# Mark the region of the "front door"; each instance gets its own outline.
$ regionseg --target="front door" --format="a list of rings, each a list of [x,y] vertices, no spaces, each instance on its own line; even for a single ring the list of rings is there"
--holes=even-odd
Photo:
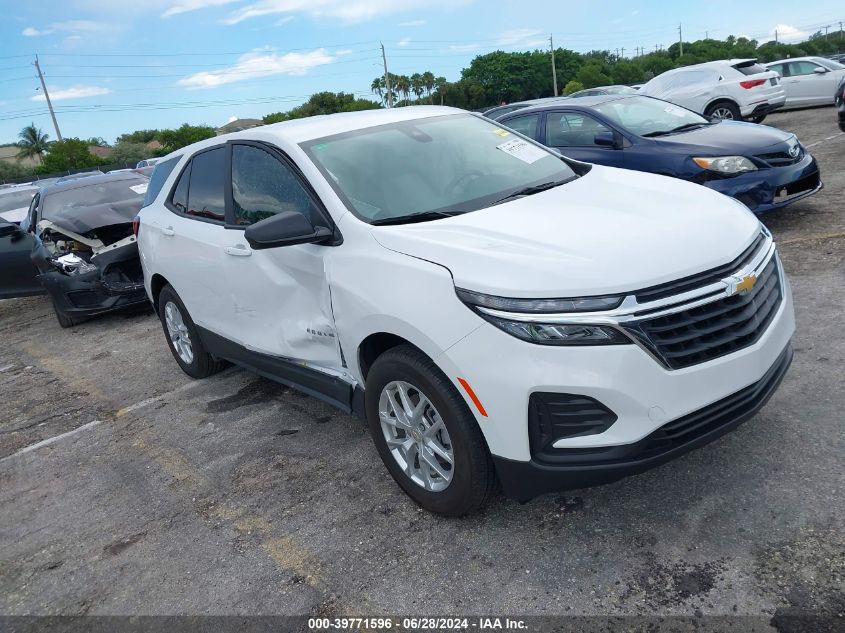
[[[250,143],[233,143],[231,158],[231,217],[225,249],[224,285],[231,301],[226,313],[228,337],[250,350],[301,361],[337,370],[342,366],[340,349],[334,326],[330,293],[324,259],[329,246],[308,244],[257,250],[252,250],[246,242],[243,231],[247,226],[281,212],[303,213],[313,225],[327,225],[319,205],[287,158],[280,152],[265,145]]]
[[[623,152],[622,148],[596,144],[597,135],[610,135],[620,140],[619,134],[596,119],[580,111],[558,111],[546,113],[544,130],[545,138],[540,140],[546,145],[558,149],[563,155],[574,159],[597,164],[618,167],[623,167]]]

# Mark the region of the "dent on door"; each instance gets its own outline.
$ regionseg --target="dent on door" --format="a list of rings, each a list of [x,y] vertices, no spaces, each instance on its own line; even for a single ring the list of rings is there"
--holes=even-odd
[[[322,250],[312,244],[254,251],[247,257],[232,257],[227,268],[234,276],[227,285],[231,290],[229,295],[235,317],[239,341],[248,348],[277,356],[281,356],[335,369],[341,367],[341,355],[333,318],[330,292]]]

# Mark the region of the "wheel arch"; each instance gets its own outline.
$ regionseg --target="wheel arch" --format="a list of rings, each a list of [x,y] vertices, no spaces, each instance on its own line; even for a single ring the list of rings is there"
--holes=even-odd
[[[728,103],[734,106],[741,112],[741,108],[735,99],[725,96],[721,96],[712,99],[706,104],[702,111],[702,114],[706,113],[708,109],[709,109],[719,103]]]
[[[366,338],[362,340],[357,349],[357,358],[358,368],[363,381],[366,381],[370,369],[377,358],[389,350],[402,345],[409,345],[428,357],[432,356],[408,339],[399,335],[389,332],[382,331],[370,334]]]
[[[155,312],[158,314],[159,308],[159,297],[163,288],[169,284],[169,283],[165,277],[157,273],[156,273],[151,277],[150,284],[150,288],[151,298]]]

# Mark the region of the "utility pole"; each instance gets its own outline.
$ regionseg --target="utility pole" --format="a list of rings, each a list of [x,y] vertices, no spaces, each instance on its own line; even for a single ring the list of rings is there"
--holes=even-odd
[[[776,45],[778,42],[778,31],[776,28],[774,32],[775,40]]]
[[[556,98],[558,95],[558,87],[556,75],[555,58],[555,52],[553,44],[553,34],[551,34],[549,39],[550,43],[551,57],[551,61],[553,77],[554,95]]]
[[[828,25],[824,27],[825,29],[825,39],[827,39],[828,33],[828,31],[830,27],[830,25]]]
[[[391,108],[393,107],[393,97],[391,88],[387,63],[386,58],[385,50],[383,45],[380,41],[381,50],[383,59],[384,69],[384,73],[385,83],[388,101],[388,107]]]
[[[621,47],[621,58],[625,59],[624,58],[624,51],[625,51],[624,47]]]
[[[679,24],[678,30],[679,34],[680,56],[683,56],[683,47],[682,28],[682,24]]]
[[[36,67],[45,98],[54,126],[56,132],[57,140],[62,141],[62,136],[57,121],[56,116],[51,103],[45,82],[39,63],[37,54],[33,65]]]

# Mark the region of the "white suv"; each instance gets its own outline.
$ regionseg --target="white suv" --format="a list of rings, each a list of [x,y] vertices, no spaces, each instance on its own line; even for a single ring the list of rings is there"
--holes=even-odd
[[[742,204],[706,188],[666,177],[581,163],[564,158],[479,116],[446,107],[410,107],[309,118],[252,129],[197,143],[167,157],[155,168],[139,221],[138,238],[146,286],[176,361],[191,377],[207,377],[228,360],[366,418],[384,464],[401,487],[424,508],[453,516],[477,509],[501,483],[506,494],[523,501],[546,492],[608,482],[664,462],[717,437],[754,414],[777,387],[790,362],[794,322],[790,290],[770,235]]]
[[[744,120],[759,123],[773,110],[783,107],[786,101],[786,93],[778,73],[761,65],[754,59],[733,59],[692,65],[667,71],[649,81],[640,89],[640,93],[674,103],[710,118]]]

